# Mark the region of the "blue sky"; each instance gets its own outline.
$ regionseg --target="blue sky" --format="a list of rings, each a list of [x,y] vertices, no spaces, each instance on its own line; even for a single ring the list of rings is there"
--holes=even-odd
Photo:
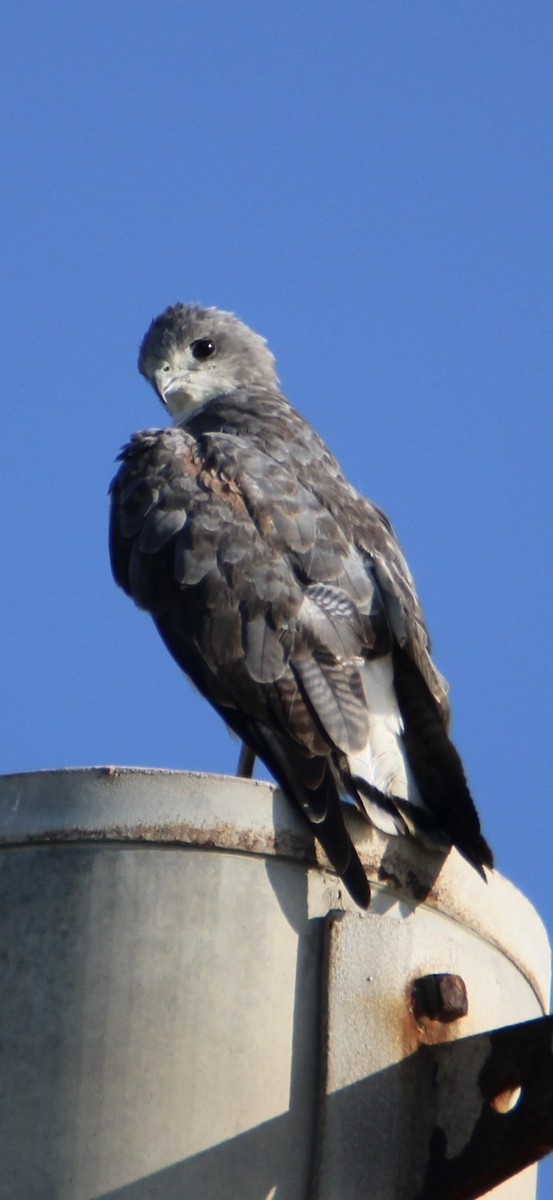
[[[108,762],[231,771],[237,749],[216,718],[179,675],[150,624],[112,584],[106,552],[107,490],[116,453],[131,431],[163,421],[161,407],[136,372],[137,345],[153,314],[179,299],[230,308],[269,339],[287,396],[324,435],[354,483],[389,512],[404,547],[425,607],[437,662],[451,682],[454,731],[499,869],[524,890],[552,929],[551,858],[551,509],[553,13],[549,3],[506,0],[306,2],[97,0],[91,4],[21,2],[3,15],[1,87],[4,94],[2,224],[5,311],[0,332],[5,396],[2,627],[6,705],[1,771]]]

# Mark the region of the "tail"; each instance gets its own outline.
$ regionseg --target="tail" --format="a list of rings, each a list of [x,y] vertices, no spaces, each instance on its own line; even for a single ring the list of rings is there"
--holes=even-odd
[[[300,812],[324,850],[333,868],[340,877],[352,899],[363,909],[369,908],[371,894],[366,874],[347,830],[342,805],[329,759],[305,755],[294,743],[285,740],[265,726],[248,721],[248,730],[243,725],[240,734],[265,763],[289,799]]]
[[[397,644],[394,648],[394,682],[404,722],[404,744],[411,769],[426,807],[438,832],[442,832],[485,879],[484,866],[493,868],[493,854],[482,834],[477,811],[468,786],[460,756],[448,736],[435,701],[412,659]]]

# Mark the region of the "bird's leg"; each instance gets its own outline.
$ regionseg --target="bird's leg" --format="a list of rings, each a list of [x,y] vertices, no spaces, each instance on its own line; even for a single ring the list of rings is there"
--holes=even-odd
[[[237,769],[237,776],[247,778],[252,777],[255,760],[255,752],[248,746],[244,743],[242,743]]]

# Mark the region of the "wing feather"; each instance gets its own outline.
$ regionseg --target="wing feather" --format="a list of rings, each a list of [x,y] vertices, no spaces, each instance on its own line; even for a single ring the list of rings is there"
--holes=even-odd
[[[317,832],[331,860],[360,904],[368,903],[367,883],[344,826],[336,783],[352,791],[346,756],[364,756],[371,727],[360,668],[365,661],[393,653],[394,680],[405,726],[405,744],[415,776],[431,796],[427,808],[473,862],[492,862],[455,752],[449,753],[447,687],[430,657],[430,644],[414,583],[387,517],[349,485],[325,445],[279,393],[247,389],[211,402],[186,427],[136,435],[121,455],[121,466],[112,486],[110,549],[114,577],[139,605],[150,610],[172,655],[229,724],[261,756]],[[447,778],[453,779],[455,816],[448,826]],[[382,797],[384,810],[394,812],[395,797]],[[370,802],[378,804],[378,790],[369,786]]]

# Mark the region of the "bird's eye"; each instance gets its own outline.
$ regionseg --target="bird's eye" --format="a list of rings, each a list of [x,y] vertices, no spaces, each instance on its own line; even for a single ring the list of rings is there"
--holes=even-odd
[[[202,338],[192,342],[190,347],[193,357],[201,361],[205,360],[213,354],[215,350],[215,346],[214,342],[207,338]]]

